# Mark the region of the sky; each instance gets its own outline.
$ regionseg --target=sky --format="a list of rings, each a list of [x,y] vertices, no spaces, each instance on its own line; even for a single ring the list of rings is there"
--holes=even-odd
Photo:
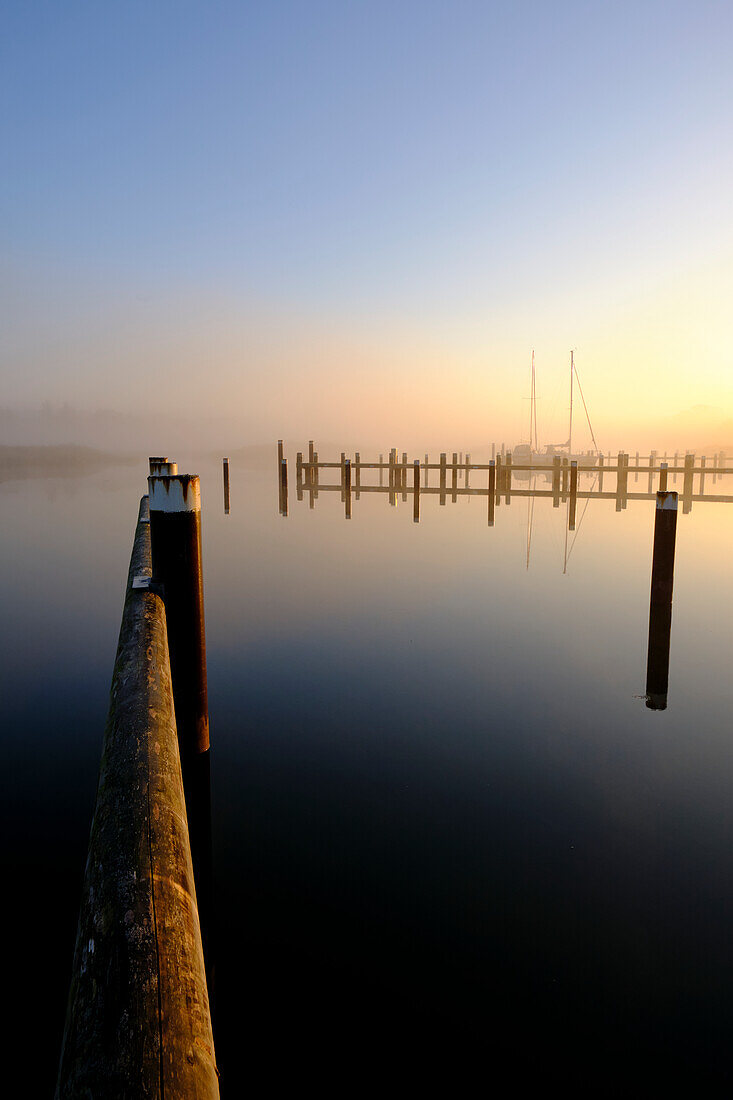
[[[733,357],[729,320],[733,286],[732,5],[728,2],[526,2],[202,2],[46,3],[6,0],[0,18],[0,143],[5,155],[0,181],[0,406],[13,409],[49,404],[133,414],[158,408],[181,421],[223,425],[243,443],[288,436],[425,442],[526,437],[531,351],[536,352],[540,440],[564,439],[569,351],[572,347],[600,444],[629,445],[649,424],[707,405],[723,420],[733,417]]]

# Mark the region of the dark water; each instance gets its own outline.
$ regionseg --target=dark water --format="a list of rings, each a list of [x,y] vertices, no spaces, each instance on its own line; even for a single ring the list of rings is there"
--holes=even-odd
[[[731,677],[733,507],[700,503],[679,519],[668,710],[652,713],[644,704],[653,505],[632,500],[622,514],[608,501],[591,502],[563,575],[565,510],[537,500],[527,570],[527,501],[500,505],[493,530],[487,527],[485,500],[423,501],[421,524],[412,523],[412,505],[364,495],[346,523],[338,496],[322,494],[313,512],[291,494],[289,518],[280,517],[273,470],[248,472],[231,463],[232,515],[223,516],[221,468],[201,467],[218,925],[216,1044],[224,1095],[273,1095],[305,1085],[328,1094],[429,1086],[447,1071],[455,1083],[478,1071],[486,1085],[560,1082],[579,1087],[692,1085],[713,1092],[731,1082],[729,1046],[733,952]],[[51,1095],[59,1052],[81,884],[132,533],[147,470],[141,465],[84,478],[1,484],[3,808],[7,980],[15,1011],[8,1044],[28,1069],[26,1095]]]

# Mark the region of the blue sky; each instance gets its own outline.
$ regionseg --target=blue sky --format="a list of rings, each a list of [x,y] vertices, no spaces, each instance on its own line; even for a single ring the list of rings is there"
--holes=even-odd
[[[153,300],[163,314],[204,299],[237,343],[241,317],[265,312],[338,333],[350,346],[379,339],[460,349],[466,362],[503,364],[516,343],[516,369],[524,370],[533,342],[553,358],[580,339],[591,357],[608,344],[608,324],[645,328],[635,311],[652,298],[652,333],[691,280],[718,286],[731,257],[731,141],[733,6],[729,3],[153,3],[5,3],[2,17],[0,134],[7,161],[0,182],[4,285],[11,286],[10,362],[35,368],[8,388],[12,398],[28,400],[43,389],[79,400],[80,379],[53,355],[54,316],[82,328],[125,303],[131,331],[144,325],[133,303]],[[723,322],[692,310],[683,347]],[[38,343],[38,317],[45,317],[49,340]],[[710,349],[711,360],[726,346],[722,332]],[[721,387],[719,363],[708,389]],[[117,400],[110,371],[109,401]]]

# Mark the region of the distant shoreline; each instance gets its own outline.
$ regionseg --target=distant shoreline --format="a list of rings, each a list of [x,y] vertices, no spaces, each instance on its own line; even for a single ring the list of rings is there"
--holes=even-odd
[[[106,452],[89,446],[70,444],[55,445],[0,445],[0,482],[40,477],[64,477],[90,474],[104,467],[133,465],[138,459],[129,455]]]

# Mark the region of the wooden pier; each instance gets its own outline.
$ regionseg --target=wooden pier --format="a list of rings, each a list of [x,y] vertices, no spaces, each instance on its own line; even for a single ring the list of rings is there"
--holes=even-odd
[[[496,508],[517,498],[551,498],[555,508],[567,502],[569,529],[574,530],[577,501],[592,499],[614,501],[618,512],[626,509],[629,501],[655,500],[657,491],[664,491],[680,477],[682,481],[681,501],[683,514],[689,514],[694,502],[733,503],[733,498],[708,489],[733,471],[727,467],[725,453],[716,454],[710,464],[706,456],[661,454],[653,450],[645,460],[637,451],[632,464],[629,453],[620,450],[615,456],[588,453],[586,462],[555,456],[552,463],[521,464],[513,462],[511,451],[492,447],[493,458],[486,462],[473,462],[469,454],[440,452],[438,461],[430,461],[429,455],[414,459],[392,447],[387,462],[381,454],[378,461],[363,461],[360,451],[349,459],[343,451],[338,461],[321,461],[311,440],[307,458],[299,451],[296,458],[296,500],[303,501],[307,493],[310,508],[314,508],[320,493],[339,493],[348,519],[352,517],[352,497],[358,501],[363,493],[387,495],[391,507],[413,496],[413,519],[419,523],[421,498],[437,495],[441,507],[467,497],[488,497],[488,525],[495,524]],[[278,453],[280,513],[287,516],[287,464],[280,440]],[[645,491],[629,490],[629,475],[637,485],[640,474],[646,481]],[[593,477],[590,487],[581,487],[581,475],[585,475],[585,485]],[[537,488],[538,479],[546,480],[548,488]],[[331,471],[338,471],[336,479],[330,480]],[[607,486],[610,477],[613,491]]]

